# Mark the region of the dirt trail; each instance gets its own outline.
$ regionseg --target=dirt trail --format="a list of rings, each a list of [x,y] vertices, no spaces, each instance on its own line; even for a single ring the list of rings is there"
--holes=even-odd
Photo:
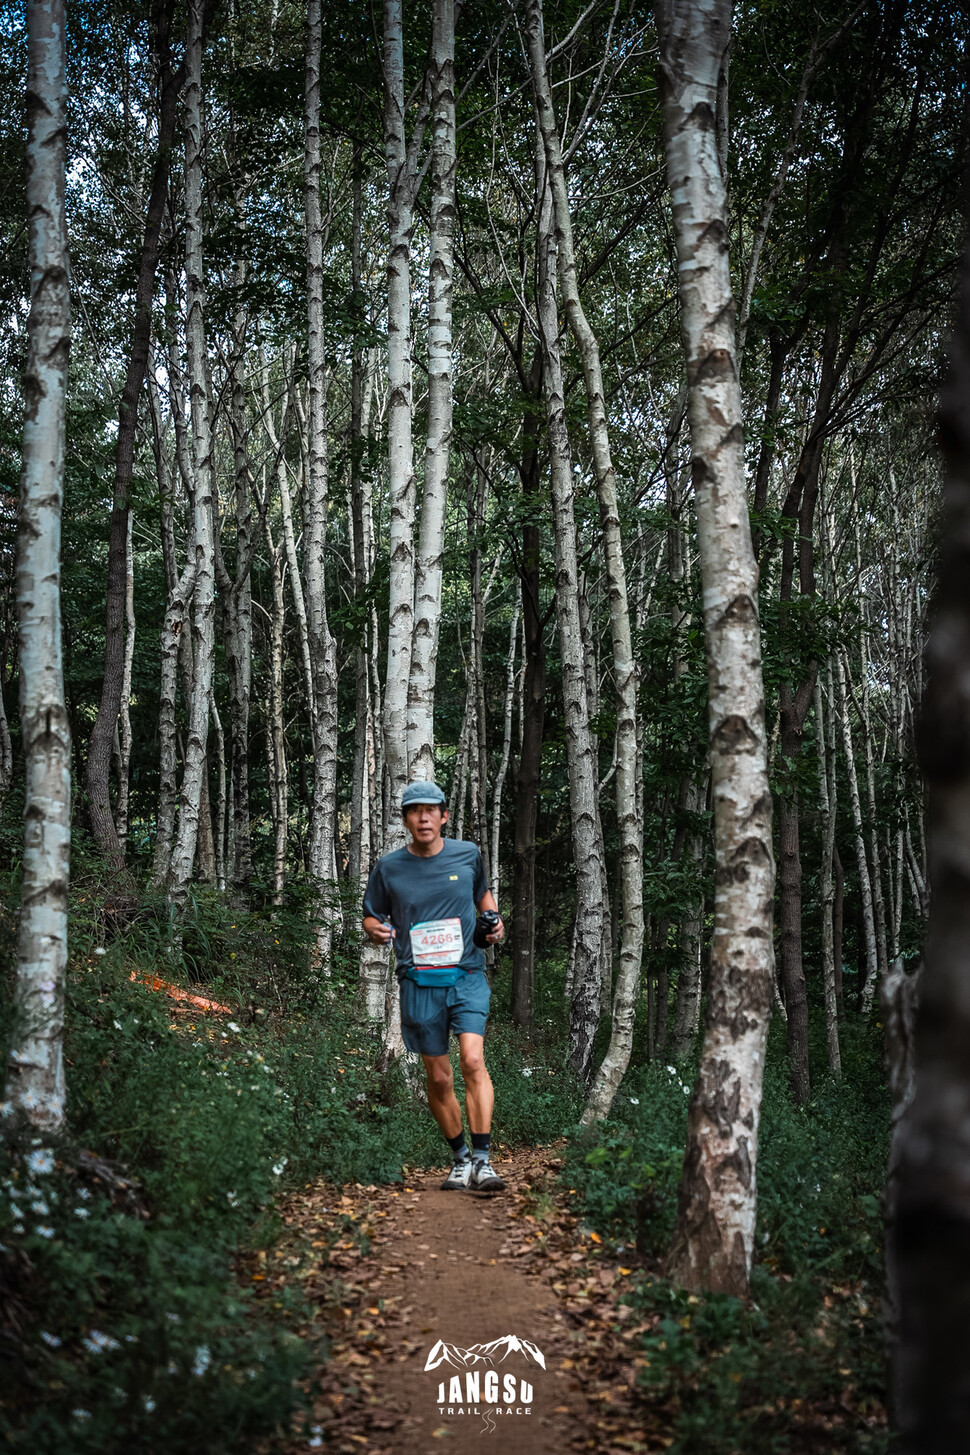
[[[417,1173],[403,1186],[315,1185],[292,1197],[283,1208],[288,1234],[265,1270],[251,1274],[268,1293],[294,1279],[317,1306],[330,1343],[329,1356],[312,1382],[313,1423],[291,1450],[323,1449],[345,1455],[425,1455],[447,1447],[530,1455],[594,1448],[619,1455],[669,1446],[661,1413],[643,1402],[636,1387],[640,1329],[634,1311],[618,1302],[637,1257],[611,1258],[569,1211],[568,1192],[553,1192],[556,1146],[492,1156],[509,1189],[496,1195],[440,1191],[447,1167]],[[467,1399],[466,1371],[479,1374],[479,1398]],[[464,1351],[510,1336],[517,1340],[486,1351]],[[441,1340],[444,1360],[428,1370],[429,1356]],[[324,1250],[338,1228],[343,1234],[328,1256]],[[490,1369],[497,1372],[497,1391],[485,1383]]]

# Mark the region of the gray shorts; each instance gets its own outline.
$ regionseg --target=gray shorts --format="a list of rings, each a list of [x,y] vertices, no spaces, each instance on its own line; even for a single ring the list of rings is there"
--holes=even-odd
[[[449,1033],[470,1032],[484,1036],[491,990],[483,970],[464,974],[453,986],[420,986],[405,976],[400,979],[400,996],[402,1036],[407,1050],[424,1055],[436,1056],[448,1054]]]

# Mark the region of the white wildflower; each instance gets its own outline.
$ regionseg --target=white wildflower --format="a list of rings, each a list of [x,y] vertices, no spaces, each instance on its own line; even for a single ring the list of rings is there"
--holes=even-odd
[[[227,1030],[235,1034],[241,1034],[241,1027],[233,1021],[227,1022]]]
[[[85,1201],[89,1200],[92,1194],[89,1189],[80,1186],[77,1190],[77,1197]]]
[[[211,1355],[208,1346],[202,1345],[197,1347],[193,1364],[192,1370],[194,1377],[200,1377],[205,1374],[211,1362]]]
[[[55,1235],[55,1229],[49,1226],[41,1224],[36,1227],[36,1233],[46,1239],[52,1239]]]
[[[50,1211],[48,1203],[42,1198],[38,1198],[30,1203],[30,1210],[35,1214],[41,1216],[47,1216]]]
[[[54,1169],[54,1154],[51,1149],[41,1148],[28,1154],[25,1160],[27,1168],[32,1175],[41,1175],[51,1173]]]
[[[145,1411],[149,1413],[153,1412],[155,1408],[155,1401],[150,1396],[146,1396],[143,1402]]]
[[[79,1421],[83,1421],[90,1418],[90,1412],[81,1408],[77,1408],[72,1411],[72,1418]]]
[[[113,1021],[114,1028],[120,1031],[123,1029],[122,1023],[119,1020],[115,1019]]]
[[[73,1209],[75,1217],[83,1220],[88,1218],[90,1215],[90,1210],[86,1208],[81,1207]]]
[[[99,1330],[91,1329],[82,1341],[85,1348],[91,1353],[99,1353],[120,1347],[118,1341]]]
[[[639,1098],[631,1097],[629,1099],[630,1104],[634,1106],[639,1106]]]
[[[275,1176],[279,1176],[281,1175],[289,1159],[283,1157],[280,1162],[273,1165],[272,1170]]]
[[[104,947],[94,947],[93,954],[100,957],[106,955],[107,951]]]
[[[531,1077],[533,1073],[533,1069],[527,1067],[522,1069],[522,1075],[526,1077]]]
[[[62,1340],[57,1336],[46,1331],[41,1331],[40,1338],[51,1348],[57,1348],[61,1346]]]

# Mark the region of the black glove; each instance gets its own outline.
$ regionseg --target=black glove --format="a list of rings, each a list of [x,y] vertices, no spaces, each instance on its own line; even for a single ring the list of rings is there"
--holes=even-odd
[[[477,918],[473,939],[475,945],[483,949],[487,948],[487,936],[495,932],[502,917],[495,911],[486,910],[480,913]]]

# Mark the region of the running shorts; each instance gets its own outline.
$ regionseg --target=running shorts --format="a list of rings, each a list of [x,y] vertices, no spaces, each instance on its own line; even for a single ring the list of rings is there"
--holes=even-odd
[[[400,999],[402,1036],[407,1050],[424,1055],[436,1056],[448,1054],[449,1033],[471,1032],[484,1036],[491,991],[484,971],[464,973],[461,979],[451,986],[420,986],[404,975],[400,981]]]

